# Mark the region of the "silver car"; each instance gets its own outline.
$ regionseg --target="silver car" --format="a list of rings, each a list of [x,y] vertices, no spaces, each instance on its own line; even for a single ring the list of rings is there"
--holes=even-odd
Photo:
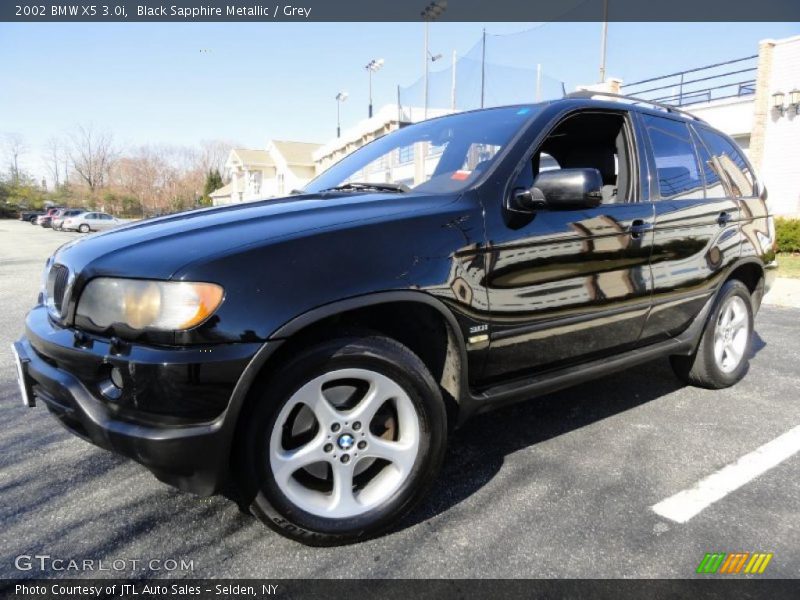
[[[63,225],[65,221],[86,212],[85,209],[59,209],[53,216],[51,223],[51,227],[53,231],[58,231],[63,230]]]
[[[90,231],[100,231],[110,229],[121,225],[122,221],[106,213],[96,212],[85,212],[65,219],[61,227],[63,230],[74,231],[79,231],[86,234]]]

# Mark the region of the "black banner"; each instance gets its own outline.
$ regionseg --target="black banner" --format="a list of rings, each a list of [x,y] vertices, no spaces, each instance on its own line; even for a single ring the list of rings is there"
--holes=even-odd
[[[294,4],[272,0],[108,0],[3,0],[0,4],[0,21],[35,22],[211,22],[215,21],[266,22],[352,22],[365,21],[402,22],[421,21],[426,8],[428,17],[441,21],[469,22],[619,21],[693,21],[697,22],[726,21],[800,21],[800,2],[796,0],[680,0],[659,1],[635,0],[436,0],[433,10],[427,0],[299,0]]]
[[[718,598],[722,600],[737,598],[767,598],[777,600],[797,597],[797,580],[717,579],[671,580],[360,580],[222,580],[206,579],[129,581],[116,579],[60,580],[5,580],[0,583],[0,598],[20,600],[85,600],[103,598],[150,600],[161,598],[207,600],[224,598],[235,600],[282,598],[324,600],[347,598],[402,600],[418,600],[481,599],[528,600],[532,598],[591,598],[595,600],[624,600],[628,598],[655,600],[670,598]]]

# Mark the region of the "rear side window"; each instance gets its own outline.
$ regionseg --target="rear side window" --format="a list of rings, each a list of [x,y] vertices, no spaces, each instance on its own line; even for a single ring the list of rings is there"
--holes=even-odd
[[[715,199],[726,198],[728,194],[724,183],[725,177],[722,172],[718,162],[714,160],[704,144],[693,133],[693,137],[697,149],[704,176],[707,199]]]
[[[688,128],[685,123],[655,116],[643,115],[645,125],[650,139],[655,161],[659,191],[661,199],[681,199],[704,198],[704,192],[694,147]]]
[[[710,153],[715,169],[727,182],[734,197],[751,197],[755,195],[755,184],[753,175],[747,162],[738,148],[725,137],[715,132],[699,126],[698,131],[702,140]]]

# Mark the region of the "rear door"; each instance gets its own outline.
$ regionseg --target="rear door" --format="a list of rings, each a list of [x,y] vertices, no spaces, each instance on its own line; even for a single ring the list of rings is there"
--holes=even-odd
[[[107,217],[104,213],[98,213],[93,216],[93,220],[91,221],[90,226],[94,229],[98,231],[104,230],[108,228],[108,224]]]
[[[721,280],[727,267],[739,257],[739,205],[729,194],[721,179],[719,166],[685,121],[666,116],[641,113],[640,118],[649,142],[648,150],[652,177],[651,194],[655,215],[652,257],[653,289],[653,306],[642,335],[643,341],[655,341],[676,335],[689,326]]]
[[[719,171],[721,178],[720,185],[726,188],[728,196],[734,198],[739,205],[740,227],[741,257],[757,257],[762,260],[768,261],[774,258],[773,242],[766,196],[761,197],[753,170],[743,153],[733,141],[719,132],[698,123],[694,128],[705,152],[711,162]]]

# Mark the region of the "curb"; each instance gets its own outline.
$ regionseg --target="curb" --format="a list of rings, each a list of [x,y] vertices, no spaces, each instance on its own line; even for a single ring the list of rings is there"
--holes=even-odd
[[[776,278],[769,293],[765,295],[762,303],[766,305],[800,308],[800,279],[786,278]]]

